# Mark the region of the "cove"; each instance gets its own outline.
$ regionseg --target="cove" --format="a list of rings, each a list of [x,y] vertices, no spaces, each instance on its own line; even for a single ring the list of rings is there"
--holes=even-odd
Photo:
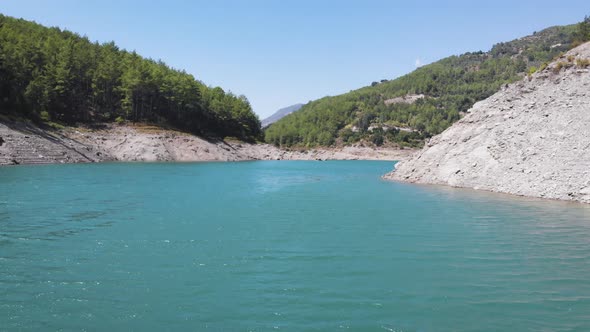
[[[393,162],[345,161],[268,161],[264,162],[135,164],[129,163],[0,167],[0,330],[94,330],[331,331],[457,331],[590,330],[590,207],[580,204],[538,200],[466,190],[388,182],[379,177],[393,168]]]

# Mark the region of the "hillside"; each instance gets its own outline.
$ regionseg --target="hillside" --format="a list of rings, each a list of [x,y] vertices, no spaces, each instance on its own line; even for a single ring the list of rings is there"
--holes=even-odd
[[[442,184],[529,196],[566,200],[572,200],[590,203],[590,43],[586,43],[570,51],[537,73],[503,89],[489,98],[476,104],[466,116],[441,134],[432,138],[424,149],[407,162],[400,163],[395,171],[387,175],[388,179],[434,184]]]
[[[265,119],[261,122],[263,128],[268,126],[275,122],[292,113],[299,110],[304,105],[302,104],[296,104],[281,109],[277,111],[273,114]]]
[[[389,81],[375,82],[371,85],[339,96],[327,97],[308,103],[300,110],[271,125],[265,132],[266,142],[280,146],[314,146],[345,145],[364,140],[379,145],[387,141],[395,142],[403,146],[420,146],[425,139],[441,132],[455,122],[478,101],[485,99],[507,84],[516,81],[570,48],[577,30],[577,25],[553,27],[510,42],[497,44],[488,52],[475,52],[449,57],[417,69],[408,75]]]
[[[260,122],[252,110],[246,97],[233,95],[218,87],[210,88],[186,72],[171,68],[162,62],[144,58],[135,53],[122,50],[112,42],[100,44],[74,33],[56,28],[48,28],[32,22],[0,15],[0,114],[19,119],[30,119],[36,122],[57,122],[63,124],[110,122],[147,122],[163,126],[169,126],[203,136],[216,137],[234,136],[248,141],[261,138]]]
[[[144,124],[123,125],[109,124],[94,125],[89,127],[42,128],[27,122],[4,121],[0,126],[0,165],[70,163],[122,161],[130,162],[195,161],[291,160],[398,160],[408,158],[412,151],[392,149],[376,149],[368,147],[350,147],[329,149],[293,150],[283,150],[267,144],[255,144],[232,140],[207,140],[187,133]]]

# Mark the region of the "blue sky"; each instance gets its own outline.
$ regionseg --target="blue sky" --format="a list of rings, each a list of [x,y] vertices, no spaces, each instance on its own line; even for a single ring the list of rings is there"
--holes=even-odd
[[[0,13],[68,29],[102,42],[114,40],[121,47],[155,59],[161,59],[173,67],[185,70],[209,85],[218,85],[237,94],[245,94],[262,120],[280,108],[330,95],[335,95],[368,85],[373,81],[394,78],[412,71],[418,63],[425,64],[453,54],[489,49],[495,43],[520,37],[553,25],[569,24],[581,21],[585,15],[590,15],[590,1],[502,1],[395,1],[365,0],[361,1],[305,0],[219,0],[211,1],[169,0],[165,1],[111,0],[89,1],[71,0],[0,0]]]

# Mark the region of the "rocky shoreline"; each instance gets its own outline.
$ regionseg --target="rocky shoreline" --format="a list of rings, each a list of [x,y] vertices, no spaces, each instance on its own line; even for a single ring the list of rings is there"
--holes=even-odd
[[[590,65],[590,43],[586,43],[568,52],[539,72],[506,87],[489,98],[476,104],[465,117],[439,135],[432,138],[423,149],[408,160],[397,164],[396,170],[385,176],[386,179],[428,184],[440,184],[526,196],[590,203]]]
[[[98,129],[80,128],[65,128],[57,130],[42,129],[29,123],[6,121],[0,124],[0,165],[31,164],[71,163],[121,161],[128,162],[154,162],[177,161],[183,162],[200,161],[290,160],[400,160],[408,157],[413,151],[407,150],[353,146],[326,149],[294,150],[283,150],[269,144],[253,144],[236,141],[210,141],[186,133],[145,125],[105,125]]]

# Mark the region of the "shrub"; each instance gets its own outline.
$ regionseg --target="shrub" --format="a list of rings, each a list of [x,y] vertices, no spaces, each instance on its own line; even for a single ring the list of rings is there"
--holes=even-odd
[[[61,130],[66,128],[65,127],[65,126],[61,124],[55,122],[51,122],[51,121],[46,124],[55,129]]]
[[[384,143],[384,132],[382,128],[374,128],[371,136],[371,140],[375,145],[380,146]]]
[[[125,123],[125,119],[120,116],[118,116],[115,120],[116,123],[120,125],[124,123]]]
[[[590,59],[577,59],[576,64],[578,67],[583,68],[588,68],[586,67],[590,66]]]
[[[557,54],[553,59],[554,60],[556,60],[562,58],[564,56],[564,52],[561,52]]]
[[[541,65],[539,69],[539,71],[542,71],[547,68],[548,64],[549,63],[545,62],[542,64]]]
[[[326,131],[323,132],[318,135],[318,143],[323,146],[329,146],[333,144],[334,142],[334,138],[332,134]]]
[[[49,112],[45,111],[42,111],[40,114],[40,119],[45,122],[49,122],[51,119]]]
[[[529,68],[528,73],[530,75],[534,74],[537,70],[537,68],[533,66]]]
[[[373,135],[372,140],[372,141],[376,146],[380,146],[383,145],[384,141],[383,135],[381,134],[380,134]]]
[[[567,57],[567,61],[570,62],[574,62],[572,61],[576,58],[572,55],[570,55]]]
[[[553,72],[557,74],[557,72],[558,74],[565,65],[565,62],[560,62],[562,61],[558,62],[554,68],[553,67]]]
[[[527,74],[529,82],[530,81],[532,80],[532,74],[534,74],[537,70],[537,68],[533,66],[534,67],[530,67]]]
[[[584,42],[577,40],[573,40],[575,41],[572,41],[570,48],[574,48],[579,46],[583,44],[584,44]]]
[[[563,67],[563,63],[562,62],[558,62],[555,67],[554,70],[555,72],[559,72],[562,68]]]

